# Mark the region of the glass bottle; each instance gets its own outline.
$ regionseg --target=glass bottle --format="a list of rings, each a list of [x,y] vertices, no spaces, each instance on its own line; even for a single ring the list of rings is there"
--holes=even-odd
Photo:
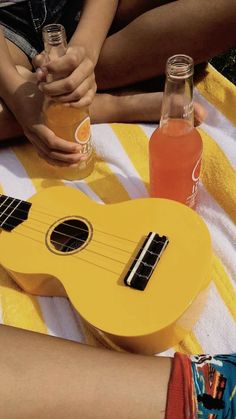
[[[85,159],[79,161],[76,168],[64,167],[60,168],[62,178],[69,180],[78,180],[87,177],[92,171],[94,167],[94,152],[92,144],[89,111],[88,107],[78,108],[64,106],[63,104],[53,99],[45,97],[43,108],[43,114],[45,125],[51,129],[55,134],[57,136],[65,140],[76,142],[82,145],[81,153]],[[59,24],[49,24],[43,28],[43,37],[45,53],[45,60],[48,62],[66,54],[67,44],[65,30],[63,26]],[[48,74],[47,79],[48,81],[52,81],[52,75]]]
[[[167,60],[166,71],[166,80],[161,114],[160,125],[153,133],[150,139],[149,146],[150,190],[151,197],[158,197],[172,199],[185,204],[192,208],[195,208],[199,179],[203,146],[201,136],[194,127],[193,86],[193,73],[194,69],[192,57],[184,55],[176,55],[171,57]]]

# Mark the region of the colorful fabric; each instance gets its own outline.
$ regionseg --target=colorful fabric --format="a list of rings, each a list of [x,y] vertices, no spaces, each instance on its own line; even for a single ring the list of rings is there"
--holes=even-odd
[[[177,352],[174,357],[171,370],[171,374],[168,386],[168,390],[166,408],[166,415],[165,419],[195,419],[196,408],[195,403],[194,397],[191,364],[189,357],[186,355],[181,354]]]
[[[206,355],[190,356],[176,353],[174,358],[168,390],[167,406],[166,411],[166,419],[171,419],[175,418],[182,419],[235,419],[236,415],[236,354],[224,355]]]
[[[204,143],[203,164],[197,210],[207,224],[212,238],[214,253],[212,280],[205,309],[193,329],[180,344],[166,351],[164,355],[172,355],[177,351],[190,354],[203,353],[233,353],[236,349],[236,335],[235,331],[236,313],[236,261],[235,254],[236,232],[236,98],[236,88],[209,66],[207,77],[199,83],[195,92],[195,98],[205,106],[208,113],[207,119],[200,129]],[[98,203],[107,204],[148,196],[148,141],[156,125],[144,124],[102,124],[92,126],[93,137],[97,153],[97,159],[94,172],[87,178],[82,181],[66,182],[60,180],[60,172],[40,159],[30,142],[24,142],[0,149],[0,192],[25,200],[39,190],[56,185],[69,185],[82,191]],[[65,298],[36,297],[28,295],[20,290],[3,269],[0,269],[0,322],[7,324],[79,341],[97,344],[81,323],[80,318]]]
[[[190,356],[194,386],[194,391],[195,401],[197,408],[196,417],[204,419],[223,419],[230,418],[234,419],[236,416],[236,354],[230,355],[218,355],[212,356],[208,355]]]

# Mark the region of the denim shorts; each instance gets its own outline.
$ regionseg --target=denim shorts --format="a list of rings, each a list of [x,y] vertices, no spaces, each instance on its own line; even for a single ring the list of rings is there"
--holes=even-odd
[[[0,25],[3,29],[5,38],[11,41],[18,47],[31,59],[38,53],[43,50],[42,33],[43,26],[52,23],[59,23],[65,26],[68,41],[75,30],[78,23],[80,11],[81,11],[83,1],[73,0],[28,0],[5,7],[0,7]]]

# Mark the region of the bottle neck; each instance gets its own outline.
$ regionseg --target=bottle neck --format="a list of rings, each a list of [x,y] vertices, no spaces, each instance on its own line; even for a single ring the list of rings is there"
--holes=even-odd
[[[48,24],[50,25],[46,25],[43,29],[43,36],[44,48],[46,55],[46,61],[50,61],[66,54],[67,44],[65,30],[63,26],[59,24]]]
[[[193,61],[190,57],[183,55],[177,55],[169,58],[167,62],[165,88],[163,97],[162,110],[160,122],[160,127],[164,126],[171,120],[184,120],[192,129],[194,125],[193,89]]]
[[[62,25],[58,24],[51,24],[44,26],[42,32],[44,45],[45,57],[45,62],[47,63],[56,59],[66,54],[67,44],[66,38],[65,29]],[[49,83],[56,79],[49,73],[46,78]]]

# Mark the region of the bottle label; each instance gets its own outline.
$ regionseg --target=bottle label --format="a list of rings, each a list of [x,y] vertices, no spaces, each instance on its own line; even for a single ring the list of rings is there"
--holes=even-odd
[[[88,154],[90,153],[92,148],[91,139],[90,119],[90,117],[88,116],[80,123],[76,129],[75,134],[75,141],[81,145],[82,145],[82,148],[81,153],[84,154]]]
[[[200,174],[201,164],[202,154],[194,166],[192,173],[192,183],[193,181],[191,195],[187,197],[186,204],[191,208],[195,206],[196,202],[196,198],[198,191],[198,187]]]
[[[184,106],[183,107],[183,118],[188,119],[190,118],[194,111],[194,107],[193,102],[192,102]]]

